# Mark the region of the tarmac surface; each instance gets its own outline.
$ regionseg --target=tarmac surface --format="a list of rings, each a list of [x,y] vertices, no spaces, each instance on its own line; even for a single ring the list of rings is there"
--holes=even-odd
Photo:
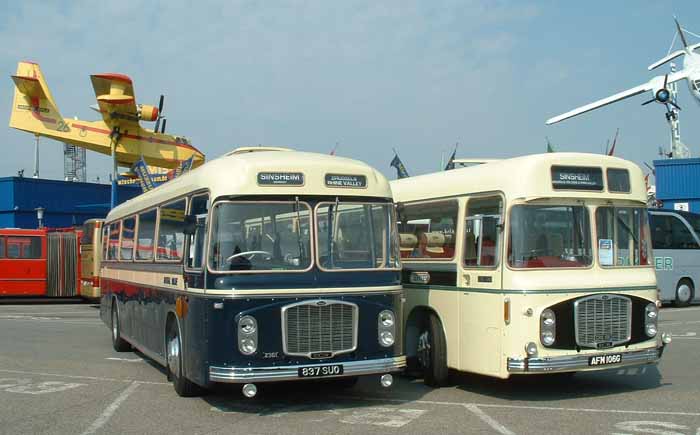
[[[240,394],[240,386],[225,386],[198,398],[178,398],[159,366],[137,352],[118,353],[112,350],[108,328],[100,322],[95,305],[0,305],[0,434],[123,434],[127,433],[246,434],[416,434],[420,433],[549,434],[627,434],[644,433],[667,434],[700,434],[700,368],[700,307],[662,309],[660,330],[672,333],[674,339],[659,365],[576,375],[570,379],[554,376],[522,377],[505,381],[470,375],[455,375],[451,387],[436,389],[425,387],[421,380],[399,376],[391,389],[380,388],[377,377],[363,378],[353,389],[343,390],[321,383],[289,383],[260,386],[257,398],[247,399]]]

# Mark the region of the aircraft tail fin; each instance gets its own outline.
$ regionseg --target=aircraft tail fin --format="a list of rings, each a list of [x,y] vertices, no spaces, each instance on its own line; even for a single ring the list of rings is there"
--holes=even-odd
[[[62,132],[65,125],[38,64],[22,60],[18,65],[16,74],[11,77],[15,85],[15,89],[10,121],[10,127],[38,134],[45,134],[54,131]]]

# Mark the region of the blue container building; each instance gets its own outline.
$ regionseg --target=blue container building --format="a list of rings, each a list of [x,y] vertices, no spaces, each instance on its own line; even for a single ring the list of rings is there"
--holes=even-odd
[[[690,158],[688,159],[680,159],[654,160],[656,187],[656,199],[662,202],[664,209],[685,209],[686,204],[689,212],[700,213],[700,158]]]
[[[44,227],[67,227],[80,225],[86,220],[92,218],[104,218],[109,211],[110,195],[111,186],[106,184],[76,182],[18,177],[1,177],[0,182],[0,228],[21,228],[32,229],[38,227],[37,208],[44,207]],[[119,204],[140,194],[142,190],[137,186],[118,186],[118,198]]]

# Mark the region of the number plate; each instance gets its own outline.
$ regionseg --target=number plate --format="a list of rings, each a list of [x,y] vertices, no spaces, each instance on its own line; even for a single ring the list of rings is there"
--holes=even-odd
[[[298,377],[314,377],[335,376],[343,374],[343,364],[336,364],[334,365],[328,365],[309,367],[302,367],[298,369]]]
[[[622,354],[609,354],[607,355],[603,355],[593,356],[589,358],[589,366],[599,366],[616,364],[621,363],[622,359]]]

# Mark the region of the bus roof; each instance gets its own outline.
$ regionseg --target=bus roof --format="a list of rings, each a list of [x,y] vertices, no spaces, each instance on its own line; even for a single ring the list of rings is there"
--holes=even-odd
[[[642,170],[635,164],[620,158],[598,154],[576,153],[561,153],[557,152],[524,156],[486,163],[474,166],[401,179],[392,181],[391,186],[395,202],[407,202],[444,197],[451,197],[480,192],[502,191],[509,199],[530,199],[550,197],[579,198],[624,199],[645,203],[647,199]],[[552,166],[576,167],[580,168],[589,167],[601,168],[605,185],[604,190],[553,189]],[[630,193],[616,193],[608,191],[606,171],[610,168],[628,169],[630,180]]]
[[[256,153],[254,148],[246,148],[241,152],[230,152],[152,190],[123,203],[110,212],[106,220],[111,221],[157,205],[178,197],[200,190],[209,189],[212,200],[222,196],[263,195],[291,196],[312,195],[374,197],[392,199],[391,190],[387,179],[379,172],[365,163],[355,160],[322,154],[267,148],[261,148]],[[283,184],[258,184],[258,178],[263,174],[303,174],[302,182]],[[326,178],[330,175],[339,175],[364,177],[365,187],[341,187],[329,186]]]

